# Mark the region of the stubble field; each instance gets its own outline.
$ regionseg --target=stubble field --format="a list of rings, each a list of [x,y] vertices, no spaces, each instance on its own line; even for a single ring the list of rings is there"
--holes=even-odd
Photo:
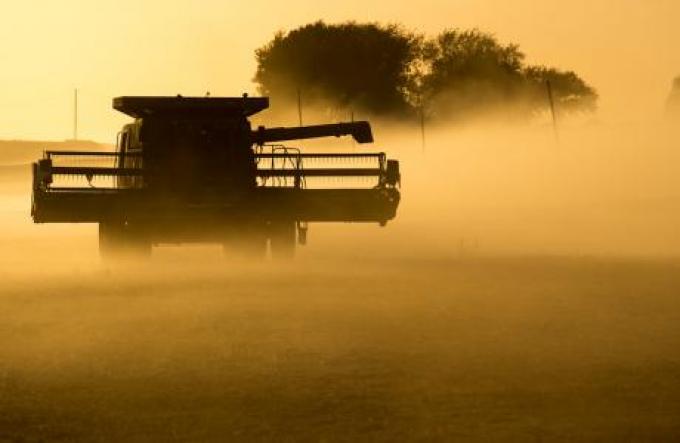
[[[494,148],[485,160],[473,153],[485,146],[473,146],[442,163],[435,155],[404,157],[404,200],[398,219],[384,230],[374,226],[312,226],[309,245],[292,264],[233,262],[212,247],[160,248],[147,265],[104,266],[97,259],[95,226],[34,226],[29,222],[29,170],[21,163],[3,165],[0,176],[3,229],[0,248],[0,441],[535,441],[672,441],[680,439],[680,263],[674,257],[678,249],[675,151],[657,151],[646,164],[626,148],[612,168],[613,151],[503,151]]]

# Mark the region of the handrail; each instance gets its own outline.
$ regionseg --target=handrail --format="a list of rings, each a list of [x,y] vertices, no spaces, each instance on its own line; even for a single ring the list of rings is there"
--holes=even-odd
[[[267,186],[269,179],[273,179],[272,186],[288,186],[288,179],[294,179],[293,188],[305,188],[307,178],[352,178],[375,177],[378,181],[378,187],[388,183],[389,170],[385,153],[301,153],[297,151],[288,151],[284,152],[254,152],[253,157],[257,164],[254,176],[259,180],[260,186]],[[45,151],[45,158],[37,163],[36,176],[41,186],[50,187],[53,175],[66,177],[81,176],[86,177],[91,187],[93,177],[143,177],[149,172],[140,165],[123,166],[121,160],[114,164],[98,166],[94,165],[83,165],[74,158],[83,156],[92,158],[121,159],[128,156],[138,158],[143,154],[139,153],[101,152],[87,151]],[[352,159],[373,160],[376,164],[365,164],[361,167],[351,167]],[[338,163],[336,167],[315,164],[315,160],[326,160]],[[306,159],[312,160],[312,168],[304,164]],[[73,166],[69,166],[69,157],[74,159]],[[58,166],[53,165],[53,161],[58,161]],[[99,163],[86,161],[86,163]]]
[[[260,177],[346,177],[357,177],[380,176],[383,171],[378,168],[315,168],[313,169],[307,168],[301,169],[271,169],[257,170],[256,175]]]
[[[294,158],[299,157],[304,159],[307,158],[378,158],[376,159],[384,158],[386,154],[382,153],[254,153],[255,158]],[[142,156],[143,154],[139,152],[128,152],[124,153],[118,152],[79,151],[61,151],[50,150],[45,152],[47,158],[54,156],[103,156],[107,157],[130,156]]]
[[[256,153],[255,158],[300,158],[304,159],[309,158],[373,158],[380,159],[385,157],[386,153],[291,153]]]
[[[102,156],[109,157],[132,156],[141,156],[141,153],[125,152],[127,153],[115,152],[109,152],[87,151],[54,151],[50,150],[45,152],[45,157],[49,159],[53,156]]]
[[[309,177],[353,177],[378,176],[382,174],[383,170],[379,168],[305,168],[303,169],[261,169],[256,171],[255,175],[259,177],[294,177],[298,176]],[[117,168],[95,167],[72,167],[54,166],[48,171],[53,175],[73,175],[96,176],[140,176],[144,174],[143,168]]]
[[[52,175],[69,175],[102,176],[139,176],[143,175],[144,171],[142,168],[127,168],[105,167],[78,167],[52,166],[50,170]]]

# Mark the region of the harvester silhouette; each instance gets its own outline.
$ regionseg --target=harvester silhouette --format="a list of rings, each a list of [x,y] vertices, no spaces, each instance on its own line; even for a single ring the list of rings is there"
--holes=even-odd
[[[359,143],[372,143],[373,137],[368,121],[297,127],[252,129],[248,118],[270,106],[268,98],[244,97],[234,98],[156,97],[121,97],[113,99],[113,108],[136,119],[119,132],[116,152],[47,151],[33,166],[32,216],[35,223],[98,223],[100,252],[104,258],[147,255],[156,243],[217,242],[223,244],[226,251],[246,257],[264,256],[268,243],[273,257],[292,257],[297,242],[305,244],[308,222],[375,222],[383,225],[395,217],[400,198],[398,188],[400,180],[399,164],[382,153],[307,153],[275,143],[286,141],[333,136],[351,136]],[[371,187],[315,187],[312,182],[330,178],[371,180]]]

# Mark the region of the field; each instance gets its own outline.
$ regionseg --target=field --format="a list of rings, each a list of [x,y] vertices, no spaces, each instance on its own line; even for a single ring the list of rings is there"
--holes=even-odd
[[[310,244],[293,264],[244,264],[225,259],[215,247],[160,248],[149,265],[105,266],[98,262],[95,226],[37,226],[30,224],[28,168],[20,161],[2,166],[0,205],[4,229],[0,243],[0,442],[77,441],[521,441],[676,441],[680,437],[680,261],[676,259],[678,218],[673,165],[654,170],[641,166],[638,176],[619,164],[614,170],[631,183],[648,183],[627,199],[615,185],[593,186],[608,153],[594,154],[585,148],[551,162],[544,153],[492,155],[493,162],[472,157],[471,151],[458,151],[452,177],[425,175],[438,166],[417,170],[405,162],[404,204],[398,220],[383,230],[375,226],[319,226],[310,231]],[[451,181],[449,195],[429,193],[428,185]]]
[[[482,259],[309,264],[289,269],[238,268],[229,270],[210,265],[191,271],[172,260],[142,276],[123,269],[47,275],[38,280],[18,277],[5,282],[0,302],[3,321],[0,330],[0,441],[393,441],[670,441],[680,438],[680,277],[677,264],[660,262],[506,258]]]

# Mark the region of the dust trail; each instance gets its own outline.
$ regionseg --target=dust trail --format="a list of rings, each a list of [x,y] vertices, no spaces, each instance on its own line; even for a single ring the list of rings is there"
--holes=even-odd
[[[323,260],[291,267],[217,266],[213,260],[192,255],[192,265],[166,254],[151,267],[47,272],[5,282],[0,304],[4,317],[0,331],[0,435],[4,439],[126,441],[181,439],[206,441],[279,439],[348,441],[409,439],[524,440],[529,436],[596,441],[677,436],[680,390],[675,377],[678,361],[678,265],[651,262],[557,259]]]
[[[417,132],[378,126],[378,148],[403,161],[403,204],[396,220],[383,229],[372,225],[312,225],[309,247],[301,249],[297,260],[287,265],[269,262],[245,264],[223,258],[219,247],[157,248],[151,263],[105,266],[98,261],[95,226],[31,225],[29,218],[28,168],[3,168],[1,203],[3,233],[0,238],[0,440],[131,441],[165,440],[208,441],[288,440],[292,441],[497,440],[617,441],[633,439],[672,439],[680,434],[680,409],[678,308],[679,262],[663,258],[679,254],[678,158],[671,129],[654,126],[609,127],[605,125],[564,127],[560,146],[555,144],[549,127],[510,128],[486,124],[476,127],[431,130],[425,152],[420,151]]]

